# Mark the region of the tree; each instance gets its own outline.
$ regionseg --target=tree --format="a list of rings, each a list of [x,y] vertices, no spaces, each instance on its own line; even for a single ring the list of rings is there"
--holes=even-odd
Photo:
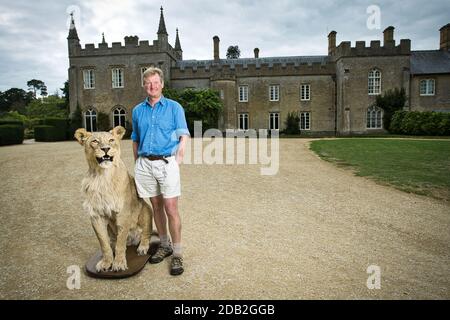
[[[237,45],[235,46],[229,46],[227,50],[227,54],[226,55],[227,59],[238,59],[240,56],[240,50],[238,46]]]
[[[40,80],[34,79],[33,79],[27,82],[27,86],[29,87],[29,90],[33,92],[33,97],[36,98],[36,93],[38,90],[42,90],[43,87],[45,87],[45,93],[47,89],[45,86],[44,82]]]
[[[0,111],[5,112],[12,110],[13,111],[18,111],[23,114],[25,113],[25,107],[33,98],[33,92],[26,92],[25,90],[17,88],[11,88],[4,92],[0,93]]]
[[[390,130],[390,126],[392,117],[396,110],[402,110],[407,100],[406,93],[404,88],[400,89],[396,88],[393,90],[388,90],[382,95],[376,97],[376,106],[383,109],[383,125],[386,130]]]
[[[285,127],[284,133],[289,134],[299,134],[300,132],[299,124],[300,120],[300,119],[297,113],[293,112],[291,112],[287,114],[287,119],[286,117],[285,123],[286,129]]]
[[[205,131],[208,129],[218,127],[218,120],[223,108],[222,102],[217,91],[210,89],[206,89],[196,90],[188,89],[181,91],[177,91],[173,89],[167,89],[164,93],[165,96],[178,102],[182,105],[184,109],[189,131],[194,135],[194,121],[202,121],[202,130]]]
[[[65,97],[66,106],[69,106],[69,82],[67,79],[64,83],[64,87],[59,89],[62,91],[63,95],[64,99]]]
[[[41,89],[41,95],[45,97],[48,95],[47,88],[47,86],[43,85]]]
[[[53,96],[49,96],[49,97],[41,99],[36,99],[29,103],[26,108],[26,114],[30,119],[34,119],[50,117],[64,118],[68,115],[64,106],[64,99]]]

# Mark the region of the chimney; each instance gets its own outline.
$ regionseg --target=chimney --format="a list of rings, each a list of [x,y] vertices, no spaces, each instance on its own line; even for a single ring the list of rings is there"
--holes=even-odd
[[[384,36],[384,45],[385,47],[388,42],[394,41],[394,45],[395,44],[394,35],[394,29],[396,29],[392,26],[388,26],[383,32]]]
[[[218,36],[214,36],[213,38],[214,46],[214,61],[217,62],[220,60],[219,53],[219,44],[220,40]]]
[[[449,51],[450,49],[450,23],[441,28],[439,31],[440,31],[440,50]]]
[[[137,46],[139,41],[139,40],[138,36],[126,36],[125,38],[124,36],[125,46]]]
[[[259,48],[255,48],[254,51],[254,56],[255,58],[259,58]]]
[[[336,36],[337,32],[335,31],[331,31],[328,36],[328,55],[333,55],[336,48]]]

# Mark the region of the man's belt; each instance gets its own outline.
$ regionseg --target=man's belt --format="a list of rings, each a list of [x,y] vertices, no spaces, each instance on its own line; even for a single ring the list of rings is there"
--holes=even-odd
[[[144,157],[148,159],[151,161],[162,160],[163,160],[167,165],[169,161],[165,158],[172,156],[170,155],[148,155]]]

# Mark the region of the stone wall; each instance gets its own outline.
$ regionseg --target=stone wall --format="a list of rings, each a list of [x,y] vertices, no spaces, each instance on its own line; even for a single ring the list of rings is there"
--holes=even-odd
[[[424,75],[416,76],[412,77],[411,82],[411,93],[410,100],[411,110],[416,111],[450,111],[450,75],[446,74],[438,74],[434,75]],[[435,79],[435,95],[431,96],[420,96],[420,81],[426,79]]]

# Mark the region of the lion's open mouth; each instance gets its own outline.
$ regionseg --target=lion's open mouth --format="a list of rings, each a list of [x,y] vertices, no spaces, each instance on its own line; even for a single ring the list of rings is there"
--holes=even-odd
[[[103,155],[105,156],[99,157],[96,158],[98,163],[100,164],[101,163],[105,161],[109,161],[111,162],[113,161],[113,157],[112,157],[108,155]]]

